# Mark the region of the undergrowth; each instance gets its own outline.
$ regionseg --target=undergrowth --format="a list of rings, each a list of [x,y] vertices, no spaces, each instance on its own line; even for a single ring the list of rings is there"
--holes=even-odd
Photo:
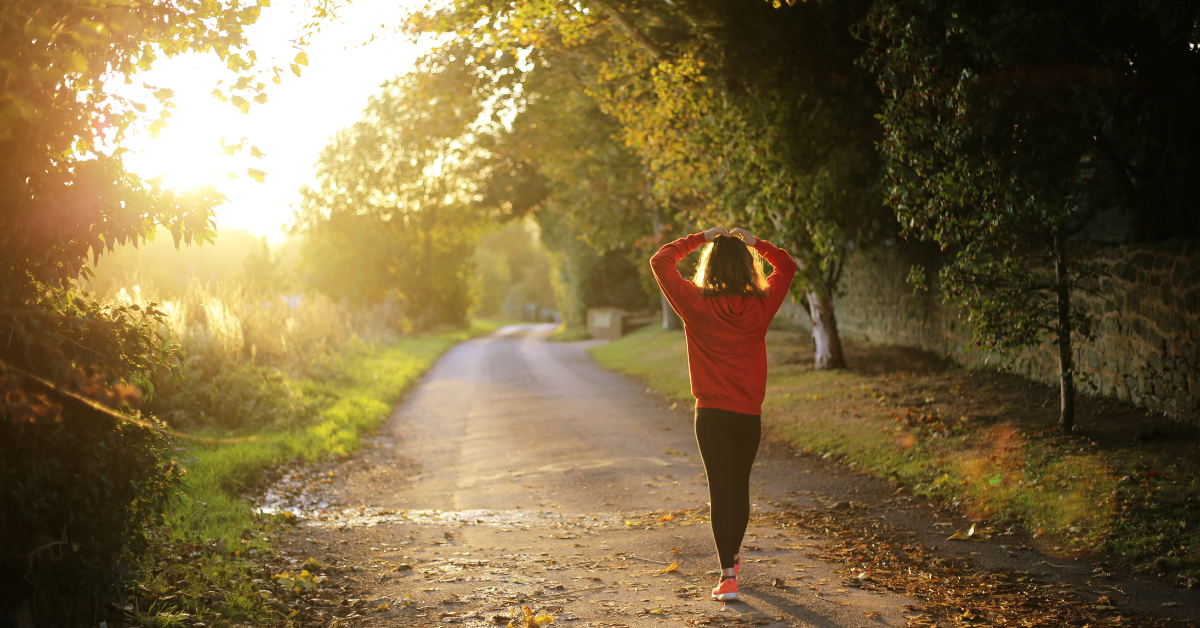
[[[1098,444],[1087,433],[1061,434],[1053,426],[1053,407],[1044,412],[1035,383],[1013,392],[1014,377],[982,371],[936,368],[895,359],[902,349],[850,344],[862,369],[814,371],[800,348],[809,342],[797,333],[772,331],[767,340],[771,366],[763,412],[764,424],[804,452],[840,461],[872,476],[900,482],[915,493],[956,507],[980,522],[1025,530],[1044,553],[1060,558],[1100,552],[1136,571],[1168,576],[1176,585],[1194,584],[1200,573],[1200,461],[1171,450],[1118,441]],[[591,350],[602,366],[639,377],[656,390],[680,400],[691,402],[683,333],[650,328]],[[1128,406],[1124,416],[1105,420],[1145,421],[1144,411]],[[1090,418],[1082,412],[1080,423],[1086,426]]]

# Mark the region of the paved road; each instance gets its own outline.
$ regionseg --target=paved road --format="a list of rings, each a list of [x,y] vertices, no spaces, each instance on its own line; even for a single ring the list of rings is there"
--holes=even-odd
[[[818,539],[771,527],[751,527],[745,543],[741,602],[724,605],[708,599],[718,568],[706,516],[707,490],[687,408],[671,408],[627,378],[600,369],[585,351],[589,343],[547,343],[551,325],[512,326],[452,348],[429,372],[355,459],[327,471],[319,492],[305,488],[307,500],[326,499],[337,507],[312,507],[288,550],[297,561],[308,555],[355,570],[337,577],[347,593],[374,605],[391,599],[389,611],[359,613],[347,623],[369,626],[494,623],[496,616],[513,616],[512,608],[549,609],[557,626],[658,626],[743,621],[761,625],[835,627],[905,625],[903,596],[843,588],[833,566],[807,556]],[[754,510],[760,513],[803,488],[802,471],[790,458],[760,454],[752,480]],[[317,487],[314,479],[293,478],[292,486]]]

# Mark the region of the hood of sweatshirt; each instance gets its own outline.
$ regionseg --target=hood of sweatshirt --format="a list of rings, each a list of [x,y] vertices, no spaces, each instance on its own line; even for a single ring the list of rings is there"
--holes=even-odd
[[[749,330],[761,325],[763,316],[763,300],[754,297],[742,296],[721,296],[703,299],[710,302],[714,314],[719,318],[734,327],[741,330]]]

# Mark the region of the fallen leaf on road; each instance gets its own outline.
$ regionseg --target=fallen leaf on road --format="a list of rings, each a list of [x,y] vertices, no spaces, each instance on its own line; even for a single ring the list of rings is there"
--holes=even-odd
[[[678,563],[673,561],[669,566],[659,572],[663,574],[670,573],[678,571]]]
[[[534,613],[533,609],[529,606],[523,606],[520,614],[514,613],[519,618],[511,620],[507,623],[508,628],[543,628],[553,623],[555,616],[545,613]]]
[[[991,534],[981,529],[977,530],[975,525],[973,524],[965,534],[960,530],[957,531],[946,540],[969,541],[984,541],[991,538]]]

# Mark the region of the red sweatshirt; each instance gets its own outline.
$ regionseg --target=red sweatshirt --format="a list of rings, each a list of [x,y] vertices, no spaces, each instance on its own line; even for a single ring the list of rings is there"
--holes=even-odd
[[[765,335],[769,325],[785,298],[797,269],[795,262],[788,253],[759,238],[753,248],[775,268],[768,279],[769,289],[767,298],[722,296],[703,298],[699,287],[681,276],[675,265],[681,258],[707,242],[702,232],[666,244],[653,256],[650,263],[659,285],[674,309],[684,321],[691,387],[698,408],[717,408],[750,415],[760,415],[767,374]]]

